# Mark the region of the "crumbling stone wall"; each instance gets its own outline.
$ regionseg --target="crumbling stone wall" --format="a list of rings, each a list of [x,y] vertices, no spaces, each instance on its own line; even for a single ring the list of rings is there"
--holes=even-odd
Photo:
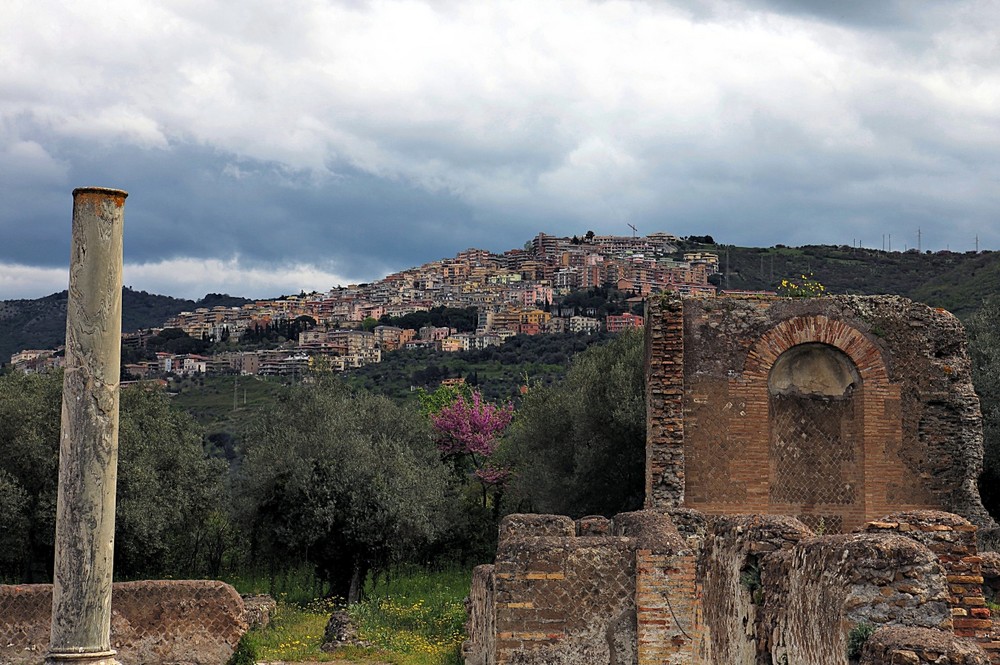
[[[929,629],[902,627],[890,627],[877,630],[867,641],[863,648],[860,665],[989,665],[990,659],[976,644],[968,640],[943,631]]]
[[[766,641],[764,648],[773,662],[791,665],[846,664],[847,641],[850,630],[861,624],[910,626],[950,630],[952,626],[947,581],[936,557],[928,548],[910,539],[894,534],[848,534],[817,537],[801,542],[793,548],[767,557],[763,560],[764,606],[759,626],[769,629],[769,634],[759,633]]]
[[[575,523],[567,517],[514,515],[504,519],[494,570],[496,619],[496,662],[547,665],[566,663],[635,663],[635,546],[631,539],[623,537],[576,537]]]
[[[688,508],[669,511],[648,510],[619,515],[613,520],[590,516],[574,523],[567,517],[514,515],[503,521],[497,565],[476,568],[470,600],[470,638],[465,651],[467,665],[516,663],[580,665],[847,665],[847,644],[852,629],[870,623],[881,637],[863,662],[896,665],[914,663],[980,663],[989,651],[1000,662],[991,633],[969,632],[984,612],[975,527],[962,517],[937,511],[907,511],[884,516],[857,533],[818,536],[794,517],[768,515],[703,516]],[[957,633],[976,637],[967,642],[955,639]],[[899,633],[898,627],[922,629]]]
[[[998,560],[996,553],[986,553],[982,557],[978,551],[976,527],[960,516],[941,511],[924,511],[895,512],[865,526],[867,532],[894,532],[926,545],[939,559],[948,581],[954,632],[957,636],[973,639],[996,660],[1000,663],[1000,642],[992,613],[987,604],[987,594],[993,595],[993,586],[996,582],[996,571],[992,568]]]
[[[228,584],[215,581],[144,581],[113,584],[112,600],[111,644],[118,652],[118,661],[131,664],[189,663],[195,665],[222,665],[228,661],[247,626],[244,616],[244,604],[238,593]],[[0,586],[0,662],[4,665],[40,665],[48,648],[51,617],[52,585]]]
[[[463,656],[467,665],[494,665],[496,661],[496,613],[494,565],[481,565],[474,568],[469,596],[466,605],[468,620],[465,628],[469,638],[463,645]]]
[[[868,622],[879,628],[864,654],[865,664],[985,663],[984,648],[1000,663],[1000,643],[982,592],[1000,593],[1000,558],[977,555],[975,527],[1000,532],[981,504],[976,485],[982,462],[982,425],[961,326],[950,314],[896,297],[764,298],[667,298],[654,301],[647,317],[647,436],[646,509],[608,519],[512,515],[503,522],[496,564],[476,570],[470,602],[471,638],[466,651],[468,665],[537,664],[845,665],[850,630]],[[954,636],[975,637],[979,646]]]
[[[981,527],[996,527],[982,506],[975,484],[982,462],[982,427],[961,325],[952,315],[896,296],[801,298],[797,299],[667,298],[652,302],[647,320],[647,507],[690,507],[710,514],[755,513],[786,514],[827,533],[847,532],[893,510],[927,508],[956,512]]]
[[[567,517],[546,515],[510,515],[502,520],[497,557],[494,566],[476,568],[469,600],[471,636],[464,649],[467,664],[485,665],[512,663],[553,665],[575,663],[619,665],[691,662],[676,659],[689,652],[697,632],[695,593],[695,554],[664,512],[640,511],[617,515],[612,521],[601,517],[586,517],[575,523]]]
[[[699,574],[705,629],[697,651],[698,662],[711,663],[753,664],[757,662],[762,640],[758,639],[758,616],[766,597],[773,593],[764,584],[764,557],[772,553],[789,549],[803,539],[812,537],[813,533],[799,521],[785,516],[751,515],[714,517],[705,539],[700,561]]]

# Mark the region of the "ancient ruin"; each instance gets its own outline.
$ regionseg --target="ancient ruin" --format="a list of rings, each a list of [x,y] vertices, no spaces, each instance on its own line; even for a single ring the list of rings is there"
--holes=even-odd
[[[229,660],[250,620],[259,620],[265,610],[253,602],[249,608],[229,584],[211,581],[152,581],[112,584],[119,413],[119,382],[122,281],[122,232],[125,191],[97,188],[74,189],[73,227],[62,413],[54,579],[51,585],[0,585],[0,665],[117,665],[116,655],[125,663],[188,663],[196,665],[218,665]]]
[[[474,571],[466,664],[587,664],[838,665],[844,663],[1000,663],[1000,646],[987,601],[1000,586],[995,556],[980,556],[979,545],[997,527],[980,502],[976,481],[982,465],[982,424],[960,323],[949,313],[893,297],[755,298],[665,298],[653,302],[647,316],[647,449],[646,510],[577,520],[552,515],[511,515],[502,522],[496,562]]]

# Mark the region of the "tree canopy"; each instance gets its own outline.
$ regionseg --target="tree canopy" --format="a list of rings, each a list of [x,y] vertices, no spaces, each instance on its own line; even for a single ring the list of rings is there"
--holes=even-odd
[[[529,388],[509,430],[503,455],[514,469],[514,475],[508,490],[507,512],[524,510],[580,516],[591,514],[609,515],[641,507],[644,489],[645,439],[645,404],[642,331],[627,331],[605,345],[592,347],[575,357],[565,379],[557,385]]]
[[[983,419],[984,441],[984,470],[979,483],[984,505],[995,518],[1000,518],[1000,298],[994,297],[987,300],[979,311],[969,319],[968,330],[973,381],[980,400]]]
[[[252,555],[275,561],[288,557],[304,558],[315,565],[320,576],[331,584],[334,594],[354,600],[367,572],[404,560],[411,560],[443,530],[449,483],[430,436],[428,422],[414,406],[398,406],[387,398],[365,394],[353,395],[338,381],[330,379],[294,389],[277,403],[265,409],[248,424],[243,437],[247,448],[240,481],[244,523],[252,538]]]
[[[166,395],[137,386],[122,390],[116,516],[115,573],[120,577],[190,573],[205,568],[209,537],[218,519],[219,498],[224,494],[225,465],[203,457],[201,430],[188,415],[170,409]],[[29,582],[51,578],[58,474],[59,433],[61,417],[62,373],[35,375],[11,373],[0,377],[0,448],[5,452],[0,461],[0,577]]]

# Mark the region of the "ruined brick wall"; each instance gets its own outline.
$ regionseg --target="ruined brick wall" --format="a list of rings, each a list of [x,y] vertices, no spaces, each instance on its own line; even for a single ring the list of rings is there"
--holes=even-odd
[[[1000,662],[1000,641],[996,636],[995,620],[987,604],[986,590],[992,594],[984,569],[989,569],[988,561],[995,561],[995,553],[987,553],[986,557],[980,555],[977,548],[976,527],[960,516],[938,511],[904,511],[888,515],[867,525],[865,530],[872,533],[893,532],[912,539],[925,545],[938,557],[948,581],[954,633],[959,636],[973,639],[996,660]]]
[[[652,303],[647,323],[647,506],[666,508],[684,505],[710,514],[755,513],[786,514],[828,533],[850,531],[877,517],[897,509],[932,508],[953,511],[984,527],[996,526],[982,507],[975,484],[983,460],[981,422],[961,325],[952,315],[897,297],[839,297],[796,299],[664,299]],[[775,381],[775,367],[785,364],[791,377],[802,376],[801,366],[818,358],[829,378],[840,371],[846,378],[836,392]]]
[[[510,515],[501,522],[497,559],[492,570],[477,569],[470,601],[470,625],[474,630],[466,651],[467,664],[622,665],[690,662],[691,636],[697,634],[694,597],[695,555],[664,512],[639,511],[621,514],[610,521],[602,517],[586,517],[575,523],[567,517],[544,515]],[[495,635],[490,635],[489,621],[494,621]],[[637,621],[641,621],[643,632],[637,632]],[[487,590],[493,584],[492,602]]]
[[[635,543],[628,537],[577,537],[574,522],[567,517],[512,515],[503,520],[495,565],[496,663],[551,665],[575,663],[630,663],[635,661]]]
[[[702,606],[697,593],[697,562],[694,555],[657,554],[650,550],[638,550],[637,556],[636,610],[637,614],[637,665],[653,665],[691,663],[693,651],[702,639],[703,618],[701,614]]]
[[[645,350],[646,360],[647,446],[645,478],[645,506],[661,508],[680,507],[684,502],[685,480],[684,421],[684,363],[683,304],[680,299],[665,299],[656,303],[646,320]]]
[[[704,516],[689,508],[666,511],[645,510],[617,515],[613,521],[593,516],[576,521],[552,515],[513,515],[503,520],[497,565],[476,568],[470,602],[470,639],[465,648],[466,665],[536,664],[541,665],[845,665],[850,630],[866,622],[876,627],[879,639],[867,653],[865,663],[893,665],[929,662],[984,663],[988,652],[1000,663],[993,635],[986,629],[981,556],[976,555],[976,528],[960,516],[934,511],[904,511],[871,522],[859,533],[818,536],[794,517],[767,515]],[[955,638],[970,635],[968,643]]]
[[[188,663],[198,665],[222,665],[228,661],[246,628],[243,600],[230,585],[216,581],[145,581],[113,584],[111,644],[118,652],[118,661],[131,664]],[[15,665],[40,665],[48,648],[51,617],[52,585],[0,586],[0,663]]]
[[[644,510],[616,515],[613,521],[613,530],[616,535],[629,536],[635,540],[636,579],[635,590],[636,624],[636,665],[653,665],[690,663],[693,650],[701,635],[700,601],[696,589],[696,572],[697,550],[692,548],[690,540],[681,534],[667,512]],[[691,514],[681,514],[688,519],[685,530],[690,532],[692,524],[696,523]]]

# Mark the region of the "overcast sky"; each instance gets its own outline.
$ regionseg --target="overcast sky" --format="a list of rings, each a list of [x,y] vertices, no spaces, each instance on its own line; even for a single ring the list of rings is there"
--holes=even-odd
[[[125,284],[184,298],[217,291],[260,298],[369,280],[474,246],[499,251],[520,246],[540,231],[561,235],[656,231],[714,236],[718,242],[753,246],[856,243],[878,248],[891,233],[893,250],[916,246],[920,228],[922,249],[1000,248],[1000,1],[783,0],[529,1],[201,0],[109,0],[98,5],[47,0],[6,0],[0,23],[0,299],[36,297],[66,288],[72,188],[93,185],[126,189]]]

